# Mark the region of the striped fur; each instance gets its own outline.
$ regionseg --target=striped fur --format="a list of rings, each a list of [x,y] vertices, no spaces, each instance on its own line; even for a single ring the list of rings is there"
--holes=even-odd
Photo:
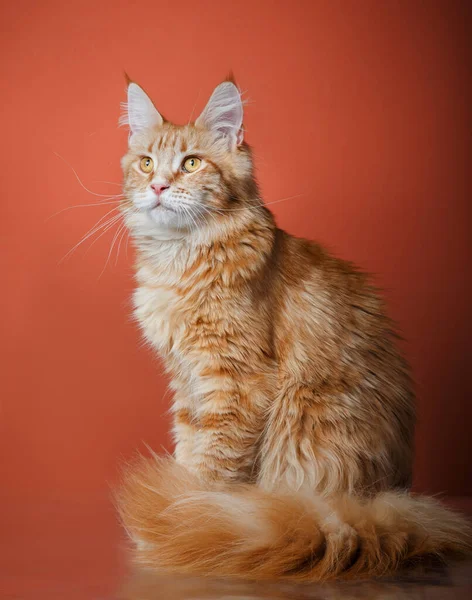
[[[389,570],[416,553],[464,548],[466,534],[458,534],[459,518],[429,500],[411,498],[401,491],[410,485],[414,426],[414,401],[408,367],[396,347],[396,334],[380,299],[367,276],[347,262],[331,256],[318,244],[291,236],[278,228],[260,197],[254,177],[250,149],[243,140],[242,113],[235,105],[241,99],[234,84],[226,82],[194,124],[176,126],[157,118],[158,112],[134,90],[128,100],[139,97],[140,119],[123,160],[125,200],[122,208],[137,250],[135,315],[149,344],[159,353],[172,380],[175,458],[180,467],[169,464],[145,465],[129,475],[119,502],[124,523],[137,544],[141,562],[233,575],[323,577],[344,571],[374,574]],[[280,531],[287,531],[287,551],[269,559],[268,551]],[[201,168],[189,174],[181,166],[189,155],[201,159]],[[139,168],[141,158],[150,156],[156,168],[145,174]],[[187,500],[176,502],[181,477],[189,487]],[[199,526],[213,511],[216,515],[204,538]],[[159,531],[172,531],[178,520],[181,534],[173,542]],[[156,183],[169,186],[157,200],[150,186]],[[418,533],[426,523],[432,536],[429,543]],[[224,540],[237,543],[237,548],[224,550]],[[149,127],[143,127],[142,115],[148,115]],[[442,525],[432,522],[440,514]],[[347,566],[334,568],[336,560]],[[332,547],[326,540],[339,540]]]

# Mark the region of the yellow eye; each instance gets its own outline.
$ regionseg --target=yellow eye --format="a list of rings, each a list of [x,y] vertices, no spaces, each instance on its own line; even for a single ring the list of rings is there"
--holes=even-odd
[[[145,173],[149,173],[153,171],[154,165],[153,160],[149,157],[143,157],[140,162],[140,166],[141,170]]]
[[[188,157],[184,162],[182,167],[184,171],[190,173],[194,172],[200,168],[202,162],[200,158],[194,157]]]

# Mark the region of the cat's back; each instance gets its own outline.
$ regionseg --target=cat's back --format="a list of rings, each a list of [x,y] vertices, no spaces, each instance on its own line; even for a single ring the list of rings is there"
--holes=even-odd
[[[361,319],[364,326],[368,325],[377,330],[380,325],[391,327],[392,323],[386,315],[385,304],[381,294],[372,282],[372,278],[351,262],[337,257],[331,253],[320,243],[291,235],[279,229],[277,235],[279,256],[277,260],[278,280],[278,292],[285,306],[294,303],[308,311],[316,313],[320,322],[324,319],[339,325],[347,326],[351,324],[356,313],[366,315]]]
[[[277,334],[276,338],[281,346],[293,345],[295,355],[305,357],[306,369],[319,371],[319,378],[327,377],[331,379],[336,374],[343,380],[348,372],[356,380],[370,378],[372,371],[376,375],[368,385],[375,387],[383,386],[387,383],[393,385],[402,397],[409,396],[411,387],[408,368],[398,347],[398,337],[395,325],[387,314],[383,298],[371,281],[370,277],[351,263],[333,256],[321,244],[280,232],[278,268],[276,313],[274,319]]]

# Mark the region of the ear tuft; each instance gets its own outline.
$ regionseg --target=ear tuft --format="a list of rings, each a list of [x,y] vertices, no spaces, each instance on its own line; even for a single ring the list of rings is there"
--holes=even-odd
[[[133,81],[126,71],[123,71],[123,72],[127,87],[132,83],[133,83]]]
[[[227,82],[233,83],[237,88],[238,86],[236,80],[236,79],[232,70],[230,70],[225,80]]]
[[[203,127],[214,132],[220,137],[225,137],[231,146],[239,145],[243,140],[242,128],[243,114],[243,105],[240,92],[236,85],[230,81],[225,81],[216,87],[204,110],[195,122],[196,127]]]
[[[151,100],[140,86],[133,82],[130,82],[127,91],[128,99],[126,103],[122,103],[123,113],[119,121],[119,126],[128,125],[132,135],[143,130],[156,126],[160,126],[164,123],[162,117],[154,106]]]

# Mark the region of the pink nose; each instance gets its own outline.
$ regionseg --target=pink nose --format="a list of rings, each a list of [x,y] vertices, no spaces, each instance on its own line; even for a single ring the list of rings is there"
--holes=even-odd
[[[150,188],[151,187],[155,193],[155,194],[159,196],[164,190],[169,189],[170,186],[166,184],[160,184],[154,183],[156,184],[151,184]]]

